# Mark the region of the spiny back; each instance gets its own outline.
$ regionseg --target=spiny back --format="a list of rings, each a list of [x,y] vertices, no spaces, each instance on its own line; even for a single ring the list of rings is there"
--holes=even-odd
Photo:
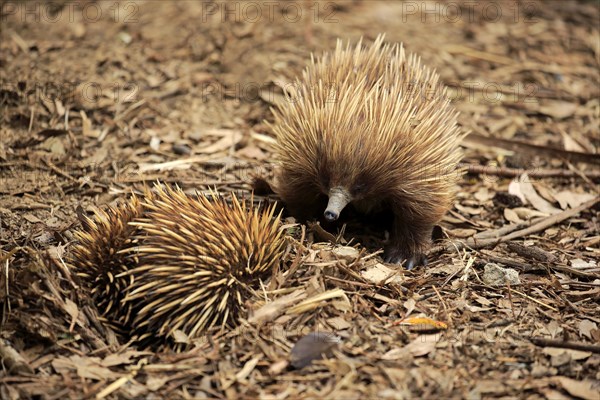
[[[459,130],[456,124],[457,115],[446,96],[446,90],[439,82],[439,77],[435,71],[421,65],[420,59],[414,55],[406,56],[403,46],[384,44],[381,34],[370,47],[364,48],[361,41],[353,48],[338,41],[335,51],[316,60],[312,58],[301,79],[296,80],[295,91],[274,112],[276,122],[272,125],[277,137],[279,161],[284,172],[288,171],[294,177],[303,177],[322,181],[324,173],[334,178],[345,175],[349,180],[359,174],[365,174],[381,181],[381,185],[393,187],[409,193],[424,193],[433,190],[442,194],[449,191],[458,177],[454,170],[461,156],[458,146]]]

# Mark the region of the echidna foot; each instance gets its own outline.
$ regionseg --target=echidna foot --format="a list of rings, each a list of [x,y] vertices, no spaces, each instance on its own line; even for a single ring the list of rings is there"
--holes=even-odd
[[[405,261],[404,265],[407,270],[410,270],[417,266],[425,266],[428,264],[428,260],[424,253],[415,253],[409,254],[397,248],[387,248],[384,254],[384,261],[388,263],[397,264],[401,264]]]

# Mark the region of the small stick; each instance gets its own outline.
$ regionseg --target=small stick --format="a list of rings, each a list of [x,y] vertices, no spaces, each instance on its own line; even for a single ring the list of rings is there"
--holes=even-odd
[[[475,240],[479,241],[485,239],[495,238],[497,239],[502,236],[510,233],[518,229],[523,229],[531,225],[535,220],[530,220],[532,221],[517,223],[513,223],[505,225],[497,229],[479,232],[471,237]]]
[[[519,268],[524,271],[529,271],[542,269],[547,268],[554,270],[568,273],[572,275],[583,277],[594,278],[598,276],[595,274],[582,271],[562,265],[554,263],[551,264],[547,263],[542,266],[538,262],[537,265],[532,265],[528,264],[502,257],[498,257],[487,253],[482,251],[482,255],[491,262],[495,262],[509,266]]]
[[[117,379],[96,394],[96,399],[102,399],[108,396],[134,378],[137,374],[137,369],[128,374]]]
[[[78,180],[59,168],[50,161],[46,159],[42,159],[42,160],[46,165],[49,168],[57,174],[73,182],[79,182]]]
[[[297,254],[287,272],[289,272],[283,276],[282,282],[279,282],[279,287],[282,287],[288,278],[291,277],[302,264],[301,261],[303,257],[303,251],[305,248],[303,245],[305,239],[306,233],[305,226],[301,224],[301,237],[299,242],[300,246],[297,251]]]
[[[541,231],[576,215],[582,211],[592,207],[600,201],[600,196],[593,199],[582,204],[575,208],[566,210],[557,214],[552,215],[541,219],[529,227],[516,231],[502,237],[479,240],[470,238],[464,242],[460,242],[445,246],[437,246],[429,251],[432,252],[447,251],[449,252],[457,249],[460,250],[466,247],[473,249],[479,249],[496,246],[498,244],[506,242]]]
[[[596,154],[583,152],[571,151],[545,146],[541,146],[519,141],[486,136],[476,133],[471,133],[465,138],[465,142],[472,142],[493,147],[497,147],[516,152],[533,154],[538,155],[546,155],[561,159],[565,159],[571,162],[580,162],[598,165],[600,164],[600,157]]]
[[[600,201],[600,197],[597,197],[587,202],[586,202],[575,208],[566,210],[560,213],[552,215],[527,228],[514,232],[502,238],[502,242],[510,241],[519,237],[526,236],[543,230],[563,221],[577,214],[582,211],[592,207]]]
[[[509,288],[509,292],[513,292],[530,300],[553,311],[558,312],[559,310],[536,299],[521,292]]]
[[[352,280],[347,280],[334,277],[335,276],[326,275],[325,277],[326,279],[331,280],[353,286],[361,287],[366,288],[373,288],[374,285],[372,284],[363,283]]]
[[[508,249],[527,259],[532,260],[543,262],[554,262],[558,259],[556,256],[540,248],[532,246],[528,247],[519,244],[514,242],[508,243],[507,244]]]
[[[513,320],[516,320],[516,315],[514,307],[514,304],[511,293],[512,289],[511,290],[510,282],[507,281],[508,292],[508,297],[511,307],[511,311],[513,316]]]
[[[10,372],[17,373],[33,373],[32,369],[27,362],[20,353],[9,344],[6,340],[0,339],[0,358],[6,366]]]
[[[460,45],[454,45],[445,50],[453,54],[462,54],[474,58],[492,62],[500,64],[509,65],[515,65],[515,60],[504,56],[492,53],[481,51],[464,46]]]
[[[553,339],[548,339],[540,337],[534,337],[529,339],[532,343],[538,346],[551,347],[562,348],[583,351],[588,351],[593,353],[600,354],[600,345],[585,344],[585,343],[569,341],[565,341]]]
[[[600,171],[588,171],[584,173],[583,172],[560,169],[523,169],[503,167],[479,165],[464,165],[468,174],[496,176],[511,178],[518,177],[525,173],[532,178],[575,178],[575,177],[584,179],[586,178],[593,181],[600,180]]]
[[[450,321],[450,316],[449,314],[447,305],[443,298],[438,290],[435,285],[432,285],[432,289],[434,290],[442,305],[444,310],[444,316],[446,321]]]

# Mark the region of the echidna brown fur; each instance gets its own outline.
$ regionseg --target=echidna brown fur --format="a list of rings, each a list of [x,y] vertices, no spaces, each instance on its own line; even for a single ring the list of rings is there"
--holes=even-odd
[[[311,62],[294,86],[294,92],[274,109],[275,121],[271,126],[277,137],[277,149],[280,171],[275,190],[291,213],[302,220],[322,217],[334,222],[347,205],[364,215],[391,212],[393,221],[389,242],[385,250],[385,260],[397,264],[407,259],[407,267],[427,262],[423,255],[430,242],[433,227],[452,205],[455,185],[462,174],[457,167],[461,157],[459,143],[462,135],[457,124],[457,115],[436,72],[422,65],[418,56],[406,55],[402,46],[385,44],[380,35],[370,47],[343,45],[339,40],[335,50]]]
[[[279,225],[279,216],[274,216],[275,206],[252,207],[252,200],[240,200],[232,194],[228,203],[226,197],[212,193],[208,195],[188,196],[179,188],[162,187],[157,185],[154,193],[147,191],[142,199],[134,197],[127,207],[141,211],[132,218],[127,215],[127,229],[131,229],[126,245],[119,248],[92,240],[102,238],[100,231],[116,233],[123,221],[115,221],[116,212],[98,213],[96,224],[90,224],[93,232],[86,231],[78,236],[87,239],[78,248],[85,245],[90,249],[86,252],[78,251],[74,262],[88,281],[94,283],[98,276],[112,276],[112,280],[104,279],[102,288],[94,292],[100,306],[109,301],[112,310],[116,308],[124,311],[117,315],[122,318],[120,322],[128,327],[131,336],[136,342],[145,346],[167,343],[173,344],[183,337],[193,340],[212,327],[235,326],[243,315],[243,305],[256,288],[259,280],[268,277],[280,259],[284,241]],[[127,283],[116,292],[114,282]],[[112,261],[119,260],[111,264],[101,264],[110,255]],[[119,274],[115,274],[113,265],[120,265]],[[79,256],[86,256],[91,261],[83,261]],[[118,314],[106,313],[109,318]]]

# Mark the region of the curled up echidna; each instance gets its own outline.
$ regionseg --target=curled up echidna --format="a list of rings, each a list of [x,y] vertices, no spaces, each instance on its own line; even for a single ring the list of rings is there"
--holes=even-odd
[[[122,302],[132,281],[128,277],[119,275],[128,271],[133,265],[132,260],[123,256],[120,251],[129,247],[135,228],[128,224],[142,214],[142,205],[138,197],[133,196],[130,200],[108,208],[105,210],[97,209],[93,218],[88,217],[80,213],[82,229],[76,232],[75,237],[78,243],[74,246],[69,258],[70,262],[89,289],[92,299],[105,322],[119,332],[123,332],[131,317],[131,304]]]
[[[156,193],[147,192],[143,198],[133,197],[128,204],[99,213],[93,218],[87,218],[85,229],[77,235],[80,242],[75,249],[72,263],[90,287],[100,311],[108,321],[117,321],[138,343],[149,344],[174,339],[178,330],[191,339],[201,336],[209,328],[215,326],[234,326],[242,315],[243,304],[258,286],[259,280],[270,276],[282,253],[284,240],[279,227],[279,217],[274,215],[275,206],[253,207],[252,201],[238,200],[232,193],[230,202],[218,194],[189,196],[179,189],[163,188],[156,186]],[[116,236],[119,240],[105,240]]]
[[[370,47],[362,48],[360,41],[354,49],[338,42],[336,50],[312,61],[293,87],[294,91],[274,110],[275,122],[271,125],[276,135],[280,171],[275,189],[291,213],[302,220],[322,216],[328,221],[336,221],[345,208],[351,207],[358,213],[368,215],[386,212],[394,214],[389,242],[385,250],[385,260],[394,263],[405,261],[408,268],[427,262],[424,253],[430,242],[433,227],[450,207],[453,199],[453,189],[460,176],[456,168],[462,156],[458,144],[461,137],[456,112],[445,95],[446,91],[435,72],[421,65],[420,59],[414,55],[406,56],[402,46],[385,44],[380,35]]]

